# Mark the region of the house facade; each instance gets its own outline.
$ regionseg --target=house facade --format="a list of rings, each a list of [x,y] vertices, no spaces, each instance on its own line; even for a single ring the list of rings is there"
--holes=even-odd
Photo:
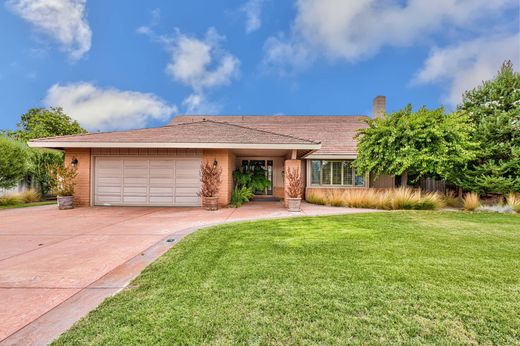
[[[210,162],[222,168],[222,184],[219,194],[219,205],[229,205],[233,187],[232,171],[245,166],[260,166],[265,170],[271,186],[255,193],[260,197],[271,197],[285,198],[285,172],[289,169],[298,168],[305,179],[306,192],[315,189],[357,189],[394,187],[394,178],[385,176],[375,179],[368,175],[358,174],[351,163],[356,157],[356,135],[358,130],[366,126],[366,116],[189,116],[177,116],[167,125],[162,127],[115,132],[93,133],[81,135],[46,138],[30,141],[29,146],[62,149],[65,153],[65,163],[76,167],[78,171],[75,199],[78,206],[200,206],[201,202],[198,193],[200,189],[199,169],[202,162]],[[385,110],[385,97],[377,96],[373,105],[373,116],[381,116]]]

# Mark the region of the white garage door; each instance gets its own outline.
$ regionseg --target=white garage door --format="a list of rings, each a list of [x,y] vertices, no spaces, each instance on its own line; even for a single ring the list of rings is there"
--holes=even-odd
[[[183,159],[139,157],[95,157],[95,164],[94,205],[153,206],[200,206],[200,198],[196,195],[200,190],[199,172],[201,159]]]

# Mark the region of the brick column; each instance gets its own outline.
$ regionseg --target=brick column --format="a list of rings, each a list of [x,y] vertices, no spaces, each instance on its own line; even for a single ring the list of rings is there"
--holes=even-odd
[[[303,179],[304,179],[303,175],[302,166],[302,161],[297,159],[292,159],[288,160],[285,160],[284,167],[284,204],[286,208],[287,206],[287,201],[288,195],[286,189],[288,185],[287,173],[289,169],[293,170],[294,169],[298,169],[302,178]]]
[[[91,148],[71,148],[65,150],[64,164],[70,168],[71,162],[74,158],[78,160],[77,168],[78,172],[76,179],[76,183],[74,197],[74,205],[80,207],[86,207],[90,206],[91,182]]]
[[[222,168],[222,174],[221,178],[222,180],[220,188],[218,195],[218,200],[219,206],[227,206],[230,202],[232,191],[233,186],[232,173],[235,168],[235,158],[233,154],[227,149],[205,149],[203,152],[203,161],[206,162],[212,163],[217,160],[219,167]]]

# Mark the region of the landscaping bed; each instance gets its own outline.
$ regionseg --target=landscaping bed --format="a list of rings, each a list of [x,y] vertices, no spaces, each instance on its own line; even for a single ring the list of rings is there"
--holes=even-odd
[[[106,301],[56,341],[57,345],[82,344],[364,344],[518,344],[520,339],[520,227],[520,217],[515,215],[457,212],[408,211],[274,220],[224,225],[199,231],[189,236],[150,266],[124,291]]]

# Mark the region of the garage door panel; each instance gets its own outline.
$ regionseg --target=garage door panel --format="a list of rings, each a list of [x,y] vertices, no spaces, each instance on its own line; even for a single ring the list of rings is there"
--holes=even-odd
[[[99,186],[97,190],[97,193],[101,195],[104,194],[121,194],[121,186]]]
[[[126,185],[141,185],[146,186],[148,183],[148,178],[146,177],[125,177],[123,180],[123,184]]]
[[[96,198],[96,204],[107,204],[105,203],[114,204],[120,204],[121,202],[121,196],[119,195],[97,195]]]
[[[177,159],[146,157],[133,158],[125,157],[97,157],[95,163],[95,204],[128,205],[140,205],[145,206],[149,205],[168,206],[200,206],[200,199],[197,195],[200,189],[199,173],[200,159]]]
[[[176,190],[176,196],[196,196],[200,189],[196,187],[187,187],[181,188],[177,187]]]
[[[154,187],[150,186],[149,189],[150,196],[151,195],[169,195],[173,196],[175,191],[174,187]]]
[[[176,196],[175,199],[175,204],[179,206],[196,206],[200,205],[200,198],[198,197],[188,197]]]
[[[145,186],[134,186],[136,187],[130,186],[125,186],[123,190],[124,194],[127,195],[135,194],[142,195],[146,195],[148,191],[148,188]]]
[[[156,204],[167,205],[173,205],[174,203],[174,197],[172,196],[151,196],[150,199],[150,203],[153,204],[158,205]]]

